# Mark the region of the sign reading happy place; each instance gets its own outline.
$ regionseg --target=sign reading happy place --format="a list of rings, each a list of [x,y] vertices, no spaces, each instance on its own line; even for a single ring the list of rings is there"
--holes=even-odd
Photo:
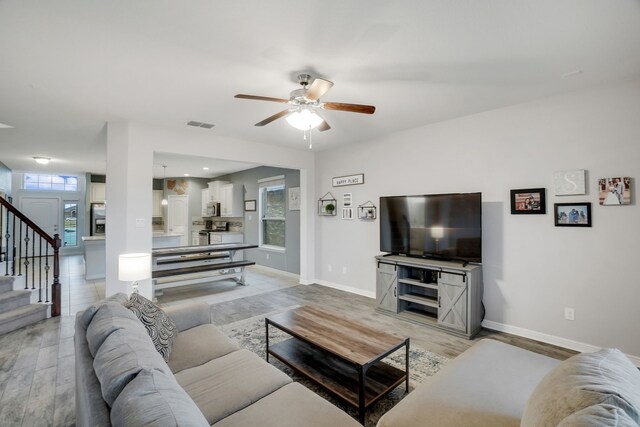
[[[352,185],[364,184],[364,174],[357,174],[353,175],[338,177],[333,177],[333,187],[345,186]]]

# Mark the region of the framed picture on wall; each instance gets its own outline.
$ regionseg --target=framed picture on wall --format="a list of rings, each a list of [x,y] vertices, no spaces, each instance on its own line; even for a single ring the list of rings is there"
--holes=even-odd
[[[591,208],[591,202],[579,202],[577,203],[558,203],[554,204],[554,220],[555,226],[578,227],[592,227]]]
[[[245,203],[245,211],[256,211],[256,200],[247,200],[243,203]]]
[[[614,177],[612,178],[602,178],[598,180],[599,194],[599,204],[604,206],[615,205],[627,205],[631,204],[631,177]]]
[[[545,188],[534,188],[532,189],[519,189],[511,190],[511,214],[546,214],[546,205]]]

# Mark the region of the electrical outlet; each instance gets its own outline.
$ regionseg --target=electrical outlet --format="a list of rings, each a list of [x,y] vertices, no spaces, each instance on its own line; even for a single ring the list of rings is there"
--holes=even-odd
[[[345,266],[344,265],[342,270],[343,274],[347,274],[347,267]]]
[[[564,316],[565,320],[574,321],[575,319],[575,312],[574,308],[566,307],[564,309]]]
[[[330,263],[327,267],[328,272],[332,272],[332,266]]]

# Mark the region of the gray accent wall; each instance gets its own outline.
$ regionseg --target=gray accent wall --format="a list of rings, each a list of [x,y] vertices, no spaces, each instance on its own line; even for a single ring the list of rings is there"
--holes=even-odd
[[[285,244],[286,248],[284,252],[258,248],[245,251],[245,259],[253,261],[260,265],[296,274],[300,274],[300,211],[290,211],[287,203],[285,217]],[[289,194],[287,189],[300,186],[300,174],[299,170],[263,166],[214,178],[209,181],[220,180],[244,185],[244,200],[258,200],[258,180],[276,176],[285,175],[285,193]],[[245,242],[259,244],[259,210],[254,212],[244,212],[243,228]]]

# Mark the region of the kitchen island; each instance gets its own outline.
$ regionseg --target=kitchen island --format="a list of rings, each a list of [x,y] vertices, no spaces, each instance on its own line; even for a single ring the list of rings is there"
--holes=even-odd
[[[105,278],[106,272],[106,263],[105,240],[105,236],[83,236],[82,239],[84,246],[85,276],[85,280],[101,279]],[[158,232],[153,232],[152,237],[152,249],[160,248],[173,247],[180,245],[180,240],[183,235],[178,233]]]

